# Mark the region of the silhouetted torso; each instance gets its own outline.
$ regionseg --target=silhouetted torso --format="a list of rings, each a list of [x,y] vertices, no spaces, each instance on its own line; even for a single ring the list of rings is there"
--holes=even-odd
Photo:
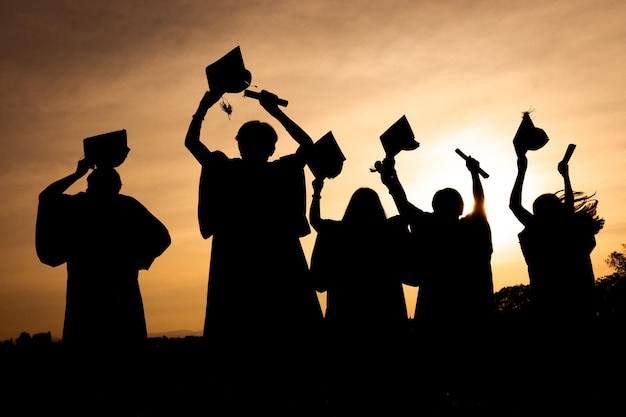
[[[205,333],[210,334],[214,326],[241,326],[255,328],[259,324],[266,326],[289,323],[293,326],[322,317],[312,284],[306,279],[308,266],[298,238],[308,232],[308,223],[304,215],[304,162],[294,154],[272,162],[255,164],[239,159],[229,159],[219,152],[212,152],[210,168],[204,168],[201,183],[201,196],[200,223],[212,224],[213,236]]]
[[[377,226],[371,225],[366,228],[356,228],[339,221],[329,220],[322,220],[318,228],[318,235],[311,266],[313,276],[321,291],[327,291],[327,300],[326,319],[344,329],[353,326],[369,327],[373,330],[393,326],[405,326],[407,318],[407,313],[402,284],[406,273],[403,243],[407,241],[408,231],[396,216]]]
[[[278,107],[279,101],[277,96],[264,90],[258,95],[261,106],[282,125],[299,146],[295,153],[272,161],[278,136],[272,125],[258,120],[247,121],[239,129],[236,136],[240,158],[229,158],[218,150],[212,151],[200,141],[200,130],[207,111],[220,100],[225,91],[218,87],[204,93],[185,137],[185,145],[202,167],[199,189],[198,217],[201,235],[206,239],[212,238],[204,337],[208,349],[207,364],[213,372],[215,387],[221,394],[217,396],[242,410],[285,409],[309,396],[293,379],[311,386],[308,358],[300,353],[315,340],[317,327],[321,324],[322,314],[315,290],[308,276],[308,265],[299,239],[310,232],[305,213],[304,167],[313,149],[313,139]],[[264,376],[271,372],[277,377],[270,381]],[[289,395],[278,395],[289,390]]]
[[[519,234],[520,245],[528,267],[532,304],[537,317],[543,320],[550,319],[578,322],[582,320],[588,320],[593,317],[594,275],[590,255],[596,245],[595,234],[589,226],[587,218],[583,215],[572,214],[549,224],[542,224],[535,219]]]
[[[39,252],[53,265],[66,262],[68,274],[63,342],[66,346],[117,343],[126,345],[145,340],[147,336],[143,305],[138,282],[139,269],[147,269],[152,263],[170,244],[169,234],[163,224],[142,205],[132,197],[121,195],[99,198],[81,192],[75,195],[57,195],[40,201],[40,217],[38,223]]]
[[[543,193],[534,200],[532,213],[522,206],[522,189],[528,166],[528,159],[525,151],[516,149],[518,172],[510,197],[510,207],[513,213],[524,226],[524,230],[518,234],[521,248],[528,268],[530,287],[530,303],[537,328],[552,333],[557,329],[569,332],[582,325],[590,324],[595,318],[594,292],[595,280],[590,255],[596,245],[595,236],[603,226],[604,220],[597,215],[597,200],[580,192],[574,192],[570,181],[568,161],[576,145],[570,144],[563,159],[558,163],[557,168],[564,181],[563,191],[555,193]],[[573,332],[578,333],[580,328]]]
[[[311,273],[318,291],[326,292],[326,350],[329,354],[325,376],[330,390],[330,405],[333,411],[355,413],[384,411],[393,414],[401,405],[398,401],[403,380],[402,351],[408,325],[403,286],[407,273],[407,243],[409,236],[408,225],[398,216],[387,218],[377,193],[369,188],[359,188],[353,194],[341,221],[320,218],[320,203],[323,181],[316,179],[313,184],[314,194],[310,214],[311,224],[318,232],[311,260]]]
[[[415,210],[410,219],[416,248],[415,257],[416,272],[419,290],[415,314],[416,323],[420,326],[433,326],[446,333],[449,325],[461,329],[469,325],[478,325],[489,319],[493,311],[493,288],[490,262],[492,252],[491,233],[489,225],[485,217],[478,214],[471,214],[459,220],[446,221],[433,214]]]
[[[62,406],[66,415],[83,415],[87,410],[105,415],[136,415],[142,400],[145,350],[148,338],[142,299],[138,281],[140,269],[148,270],[155,259],[169,247],[171,238],[165,226],[134,198],[120,194],[122,183],[113,163],[102,161],[95,165],[92,159],[82,158],[74,172],[52,183],[40,193],[36,224],[35,244],[37,253],[42,263],[52,266],[67,264],[67,281],[66,304],[62,341],[64,347],[62,383],[69,394]],[[65,193],[70,186],[87,174],[87,191],[71,195]],[[125,147],[122,157],[129,151]]]

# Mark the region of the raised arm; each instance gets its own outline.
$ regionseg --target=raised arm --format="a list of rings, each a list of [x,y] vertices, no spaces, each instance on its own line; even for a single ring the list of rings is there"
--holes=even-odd
[[[71,186],[88,172],[91,166],[84,158],[78,161],[76,170],[72,173],[67,176],[56,181],[51,184],[43,190],[40,194],[40,199],[48,199],[62,194]]]
[[[406,194],[398,178],[395,168],[395,160],[391,157],[386,157],[382,162],[378,161],[375,165],[376,171],[380,172],[381,180],[388,190],[394,201],[400,215],[407,216],[414,212],[417,208],[408,201]]]
[[[558,171],[562,176],[564,180],[564,193],[565,199],[564,203],[567,211],[572,214],[575,212],[574,201],[574,195],[569,174],[569,167],[567,161],[564,160],[558,163]]]
[[[278,106],[278,97],[274,94],[265,90],[262,90],[259,99],[261,106],[283,126],[289,134],[299,145],[298,153],[303,154],[307,159],[313,149],[313,140],[303,129],[287,116]]]
[[[481,213],[486,217],[485,203],[485,199],[483,187],[481,182],[479,173],[480,169],[480,165],[478,161],[471,157],[466,158],[466,166],[471,173],[472,181],[472,187],[473,191],[474,201],[473,213]]]
[[[218,91],[207,91],[202,98],[189,126],[185,139],[185,146],[200,163],[207,160],[210,153],[209,149],[204,144],[200,142],[200,133],[202,122],[209,108],[213,106],[222,96],[224,92]]]
[[[312,200],[310,208],[309,216],[309,220],[311,225],[315,230],[319,232],[319,228],[321,223],[320,202],[321,196],[321,191],[323,187],[324,182],[324,178],[317,178],[312,182],[313,188],[313,193]]]
[[[529,224],[532,219],[532,214],[522,206],[521,202],[522,200],[522,189],[528,162],[525,153],[519,151],[517,162],[518,168],[518,172],[510,198],[509,207],[518,220],[525,226]]]

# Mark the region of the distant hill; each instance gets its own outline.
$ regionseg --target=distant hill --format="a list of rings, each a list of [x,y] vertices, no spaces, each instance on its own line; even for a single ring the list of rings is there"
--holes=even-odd
[[[202,330],[198,331],[186,330],[173,330],[175,331],[161,332],[149,333],[148,336],[150,338],[159,338],[163,337],[172,338],[181,338],[189,336],[199,336],[197,337],[204,335]]]

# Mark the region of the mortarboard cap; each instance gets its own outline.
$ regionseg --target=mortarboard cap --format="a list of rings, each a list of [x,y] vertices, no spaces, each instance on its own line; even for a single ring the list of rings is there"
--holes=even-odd
[[[420,144],[414,139],[415,137],[406,117],[404,115],[380,136],[381,142],[387,156],[394,156],[402,150],[415,150]]]
[[[223,57],[206,67],[206,74],[210,90],[220,90],[231,93],[237,93],[242,91],[249,87],[251,82],[251,73],[245,68],[239,45]]]
[[[339,175],[343,167],[343,163],[346,159],[334,137],[332,132],[328,132],[314,144],[314,149],[308,165],[315,178],[334,178]]]
[[[523,150],[537,150],[544,146],[548,142],[549,138],[543,129],[535,127],[529,115],[529,112],[524,112],[523,115],[522,120],[514,137],[513,142],[516,149]]]
[[[122,164],[126,158],[130,150],[127,145],[127,133],[125,129],[119,130],[90,137],[83,139],[84,156],[86,160],[99,168],[106,167],[116,167]]]

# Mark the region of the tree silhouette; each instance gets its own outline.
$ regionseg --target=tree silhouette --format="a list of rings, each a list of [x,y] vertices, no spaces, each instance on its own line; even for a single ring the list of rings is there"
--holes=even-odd
[[[22,332],[17,338],[15,342],[16,346],[21,347],[29,346],[31,342],[32,338],[30,334],[27,332]]]
[[[616,271],[612,274],[601,278],[596,281],[596,313],[598,318],[605,322],[618,322],[623,323],[626,319],[626,245],[622,244],[622,252],[613,251],[604,262]]]
[[[499,314],[515,314],[524,313],[527,309],[530,301],[529,292],[529,286],[521,284],[519,285],[504,287],[499,290],[494,294],[496,309]]]
[[[622,277],[626,277],[626,244],[622,244],[623,251],[621,253],[616,251],[612,252],[606,260],[606,262],[611,268],[615,269],[616,274]]]

